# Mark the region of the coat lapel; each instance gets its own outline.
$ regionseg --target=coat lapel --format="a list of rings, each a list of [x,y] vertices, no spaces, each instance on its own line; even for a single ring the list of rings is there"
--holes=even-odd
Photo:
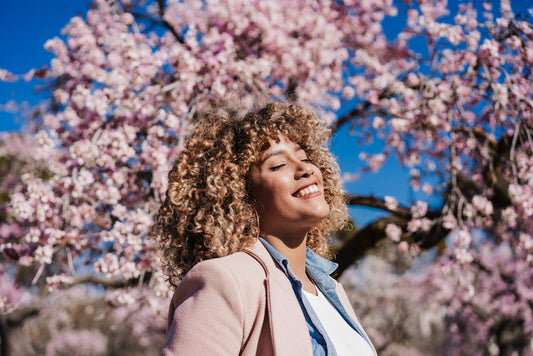
[[[257,241],[249,251],[256,260],[262,265],[265,270],[267,281],[267,309],[275,354],[279,356],[290,355],[312,355],[312,349],[310,337],[306,321],[291,284],[288,278],[275,261],[260,241]]]

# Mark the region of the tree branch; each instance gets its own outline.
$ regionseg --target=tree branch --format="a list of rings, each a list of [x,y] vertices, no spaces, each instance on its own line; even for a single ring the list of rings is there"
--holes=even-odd
[[[337,120],[334,124],[330,126],[332,133],[334,133],[342,126],[350,121],[354,118],[358,116],[362,116],[364,112],[368,110],[371,106],[370,102],[366,101],[362,103],[360,103],[353,109],[347,113]]]
[[[348,205],[357,206],[364,206],[378,209],[386,211],[391,213],[394,215],[407,220],[411,218],[411,214],[409,209],[403,206],[399,206],[394,209],[389,209],[386,204],[384,200],[376,197],[372,195],[367,196],[357,195],[347,195],[346,200]]]
[[[394,224],[400,227],[404,230],[407,223],[406,219],[395,216],[388,216],[377,219],[365,227],[355,233],[355,234],[351,239],[344,243],[341,249],[337,253],[333,261],[339,265],[335,273],[339,277],[349,266],[362,257],[363,257],[367,250],[375,246],[379,241],[385,237],[385,229],[387,225]]]
[[[82,276],[74,277],[70,283],[65,283],[66,286],[72,286],[87,283],[104,286],[103,287],[114,289],[133,286],[137,286],[140,282],[140,278],[124,279],[110,279],[94,275],[84,275]],[[18,308],[4,315],[0,315],[1,321],[2,322],[9,327],[15,327],[21,325],[25,319],[38,314],[42,308],[43,305],[42,300],[21,308]],[[150,279],[150,273],[145,273],[142,283]]]
[[[98,285],[105,287],[117,289],[118,288],[123,288],[129,286],[133,286],[138,283],[138,279],[110,279],[94,275],[85,275],[83,276],[74,277],[72,281],[69,285],[74,285],[88,283]]]
[[[2,316],[3,322],[9,327],[16,327],[21,325],[25,319],[34,316],[38,314],[42,308],[43,304],[40,302],[37,302],[21,308],[18,308],[6,315]]]
[[[288,81],[288,83],[286,93],[288,100],[292,102],[296,102],[298,100],[296,90],[298,85],[298,80],[293,76],[291,76]]]
[[[339,264],[336,275],[339,276],[353,263],[364,256],[367,251],[376,246],[377,243],[386,236],[385,230],[388,224],[394,224],[398,226],[405,232],[407,227],[407,223],[412,217],[410,210],[408,208],[400,206],[393,210],[388,208],[383,200],[375,197],[371,195],[367,196],[347,195],[347,201],[349,205],[367,206],[389,212],[394,215],[379,218],[360,230],[356,232],[354,236],[344,244],[338,252],[335,258],[335,262]],[[439,219],[443,214],[442,209],[435,209],[427,212],[426,217],[436,221],[429,231],[424,232],[408,233],[407,236],[414,242],[418,243],[420,248],[427,249],[431,248],[439,244],[448,234],[450,230],[442,227],[442,223]]]
[[[181,35],[177,32],[171,24],[163,18],[159,19],[154,17],[147,14],[140,13],[136,12],[131,12],[131,13],[134,17],[143,19],[151,21],[153,23],[150,25],[160,25],[166,28],[172,33],[178,43],[185,44],[185,42]]]
[[[451,131],[466,134],[471,134],[476,138],[481,141],[486,142],[488,142],[490,146],[493,150],[496,150],[498,146],[498,142],[497,142],[492,138],[488,136],[486,131],[478,127],[471,128],[467,128],[462,126],[460,126],[455,128]]]
[[[420,232],[412,234],[413,241],[418,242],[421,249],[429,249],[436,246],[449,234],[450,230],[443,227],[440,220],[432,226],[429,231],[424,232]],[[438,214],[441,216],[443,212],[437,213],[436,211],[432,211],[433,215]],[[429,212],[426,216],[430,217]],[[433,217],[434,220],[437,217]]]
[[[7,329],[3,320],[0,317],[0,355],[8,355],[9,351],[9,342],[7,333],[9,332],[5,329]]]
[[[166,8],[164,0],[157,0],[158,7],[158,11],[160,19],[155,18],[146,14],[137,13],[133,12],[132,13],[135,17],[142,18],[149,20],[156,24],[162,25],[170,31],[178,42],[182,44],[186,44],[183,38],[176,30],[164,17]]]

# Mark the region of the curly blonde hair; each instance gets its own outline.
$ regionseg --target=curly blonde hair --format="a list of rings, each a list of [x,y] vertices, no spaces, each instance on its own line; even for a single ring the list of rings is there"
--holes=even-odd
[[[260,231],[254,208],[254,200],[249,177],[252,167],[259,163],[262,152],[268,148],[271,140],[278,141],[281,135],[300,145],[315,165],[321,170],[324,181],[324,196],[330,207],[330,214],[310,229],[307,236],[307,245],[315,252],[323,256],[329,256],[328,238],[331,233],[343,227],[347,220],[347,210],[343,191],[340,183],[338,165],[327,148],[330,132],[323,123],[312,111],[294,103],[273,102],[240,118],[235,113],[207,112],[196,115],[197,125],[187,140],[185,148],[178,156],[168,176],[169,184],[165,199],[156,217],[152,232],[159,245],[163,270],[171,285],[175,287],[183,275],[200,261],[228,255],[240,251],[253,244]]]

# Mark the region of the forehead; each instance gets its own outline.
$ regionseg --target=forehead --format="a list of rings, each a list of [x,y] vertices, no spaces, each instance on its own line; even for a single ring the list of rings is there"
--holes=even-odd
[[[281,136],[276,139],[269,139],[262,149],[261,154],[261,159],[275,151],[287,151],[285,150],[293,151],[297,151],[302,150],[301,145],[291,140],[285,136]]]
[[[300,145],[296,143],[285,137],[280,137],[278,141],[272,140],[269,141],[269,146],[262,152],[260,156],[259,165],[263,164],[266,161],[270,158],[278,156],[285,154],[295,153],[299,151],[303,151]]]

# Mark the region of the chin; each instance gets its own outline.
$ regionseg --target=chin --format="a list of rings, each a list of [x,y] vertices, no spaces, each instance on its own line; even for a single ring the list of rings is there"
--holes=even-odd
[[[317,208],[318,215],[322,215],[322,219],[323,218],[327,217],[330,213],[331,210],[329,204],[328,204],[325,202],[318,207]]]
[[[317,207],[317,208],[313,213],[315,220],[314,224],[319,222],[328,217],[330,213],[330,210],[329,205],[324,206],[326,207]]]

